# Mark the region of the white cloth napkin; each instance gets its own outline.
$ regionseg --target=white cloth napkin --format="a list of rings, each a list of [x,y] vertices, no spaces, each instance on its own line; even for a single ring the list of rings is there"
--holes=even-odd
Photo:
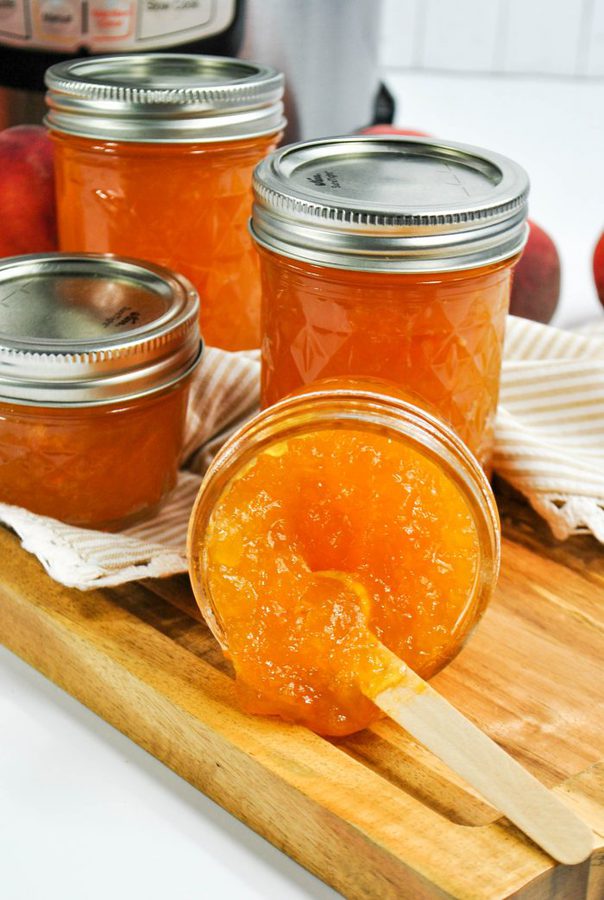
[[[500,404],[496,426],[495,470],[524,494],[561,540],[573,533],[591,533],[604,544],[604,333],[585,336],[510,317],[507,328]],[[36,555],[52,578],[68,586],[84,589],[115,585],[143,578],[166,576],[186,571],[185,541],[189,514],[203,474],[212,456],[230,433],[257,409],[259,385],[258,353],[231,353],[209,348],[193,381],[184,456],[185,468],[180,472],[177,487],[157,517],[118,533],[111,534],[73,527],[14,506],[0,504],[0,520],[19,534],[24,548]]]

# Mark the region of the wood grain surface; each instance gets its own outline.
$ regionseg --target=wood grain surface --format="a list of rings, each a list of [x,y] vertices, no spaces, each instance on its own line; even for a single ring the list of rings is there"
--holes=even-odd
[[[243,714],[236,705],[229,666],[200,617],[185,576],[86,593],[66,589],[49,579],[34,558],[20,549],[15,535],[0,529],[0,638],[7,646],[209,796],[349,898],[448,898],[483,900],[512,897],[527,900],[600,900],[604,893],[604,556],[601,545],[588,536],[559,543],[517,495],[500,484],[498,490],[505,536],[503,570],[496,598],[462,654],[431,682],[440,692],[555,792],[595,830],[597,847],[591,859],[579,866],[558,866],[426,750],[388,721],[341,741],[328,741],[301,728]]]

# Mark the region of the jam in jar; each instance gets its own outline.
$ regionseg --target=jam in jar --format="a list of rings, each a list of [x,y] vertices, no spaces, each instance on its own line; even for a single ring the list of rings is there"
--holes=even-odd
[[[263,290],[262,401],[268,406],[302,385],[326,377],[343,375],[384,377],[416,393],[440,412],[487,468],[491,457],[504,332],[514,266],[526,239],[527,175],[516,163],[489,151],[440,141],[401,137],[358,136],[312,141],[279,149],[259,165],[254,176],[255,200],[251,231],[260,246]]]
[[[460,438],[445,423],[392,384],[377,380],[329,379],[303,389],[266,409],[242,427],[220,450],[202,484],[189,525],[189,567],[195,595],[208,624],[234,666],[240,700],[249,712],[273,715],[305,725],[322,734],[341,735],[366,727],[381,714],[365,696],[369,686],[372,696],[387,685],[392,661],[384,646],[426,678],[436,673],[456,655],[479,619],[494,590],[499,566],[500,535],[496,504],[484,472]]]
[[[247,229],[251,199],[251,179],[254,166],[277,145],[284,123],[281,99],[283,91],[282,75],[268,67],[237,59],[161,53],[77,60],[53,65],[47,73],[49,115],[46,120],[54,140],[60,250],[110,252],[148,260],[185,274],[201,294],[201,325],[206,343],[231,350],[255,348],[259,345],[260,288],[257,256]]]
[[[3,259],[0,263],[0,500],[74,525],[109,530],[125,527],[155,511],[174,485],[181,459],[190,377],[201,356],[197,293],[187,280],[159,267],[112,256],[50,254]]]

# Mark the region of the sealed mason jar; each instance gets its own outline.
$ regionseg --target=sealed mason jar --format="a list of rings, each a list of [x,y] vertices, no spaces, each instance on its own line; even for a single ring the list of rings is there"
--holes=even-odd
[[[302,385],[324,377],[345,374],[384,377],[412,390],[436,407],[467,443],[483,465],[488,465],[492,450],[495,412],[498,396],[503,338],[514,266],[526,240],[527,175],[516,163],[489,151],[437,140],[401,137],[353,136],[295,144],[277,151],[260,164],[254,175],[255,201],[251,229],[261,251],[263,293],[262,404],[269,405]]]
[[[194,593],[206,620],[235,668],[240,698],[248,711],[282,716],[324,734],[339,735],[364,727],[380,715],[344,672],[354,651],[347,645],[348,636],[358,630],[358,611],[348,620],[342,604],[335,602],[342,584],[350,584],[360,597],[368,631],[424,677],[432,677],[457,654],[481,616],[493,592],[500,564],[500,528],[495,500],[482,468],[454,430],[390,382],[341,378],[318,382],[269,407],[239,429],[219,451],[204,479],[191,516],[188,541],[189,569]],[[362,658],[364,683],[380,676],[380,667],[368,671]],[[327,616],[321,618],[321,604],[327,602]]]
[[[109,530],[124,527],[154,512],[175,484],[182,451],[190,378],[201,356],[197,292],[186,279],[160,267],[112,256],[52,254],[8,258],[0,261],[0,502],[12,504],[80,526]]]
[[[110,252],[149,260],[186,275],[202,295],[201,325],[206,343],[232,350],[259,346],[260,289],[257,257],[247,230],[253,168],[278,143],[284,123],[282,108],[283,78],[275,69],[236,59],[180,54],[146,54],[84,59],[56,64],[47,71],[49,113],[46,121],[54,141],[60,250]]]

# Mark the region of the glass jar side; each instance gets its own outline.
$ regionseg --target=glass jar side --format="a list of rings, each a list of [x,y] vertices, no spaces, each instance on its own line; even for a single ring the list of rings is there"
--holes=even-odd
[[[126,527],[154,513],[175,484],[183,446],[190,376],[170,388],[149,396],[114,403],[75,407],[40,407],[0,402],[0,502],[22,506],[35,513],[52,517],[73,525],[111,531]]]
[[[509,303],[513,268],[518,257],[475,269],[446,272],[412,273],[355,271],[313,265],[297,261],[259,247],[262,279],[262,406],[268,406],[301,386],[328,377],[343,375],[383,377],[409,390],[434,406],[468,445],[483,465],[488,466],[492,453],[495,415],[498,397],[504,332]]]
[[[277,146],[282,133],[241,140],[190,143],[137,143],[88,139],[51,131],[54,143],[59,235],[60,248],[65,251],[109,252],[149,260],[188,276],[201,295],[200,324],[207,344],[231,350],[256,348],[259,344],[260,288],[257,256],[247,226],[252,201],[251,188],[252,172],[259,161]]]
[[[494,590],[500,563],[500,530],[496,506],[489,484],[479,465],[460,439],[441,421],[418,407],[383,389],[369,386],[339,388],[318,385],[265,410],[236,433],[219,452],[204,480],[190,519],[188,543],[189,569],[195,596],[210,627],[224,649],[228,652],[228,637],[212,595],[207,552],[207,540],[214,510],[231,484],[240,477],[259,455],[294,438],[322,431],[349,429],[392,438],[421,455],[428,464],[438,468],[465,501],[476,529],[478,549],[474,580],[467,593],[467,600],[457,623],[438,656],[417,667],[423,676],[428,678],[449,662],[459,651],[484,611]],[[446,516],[446,511],[435,496],[433,515]]]

